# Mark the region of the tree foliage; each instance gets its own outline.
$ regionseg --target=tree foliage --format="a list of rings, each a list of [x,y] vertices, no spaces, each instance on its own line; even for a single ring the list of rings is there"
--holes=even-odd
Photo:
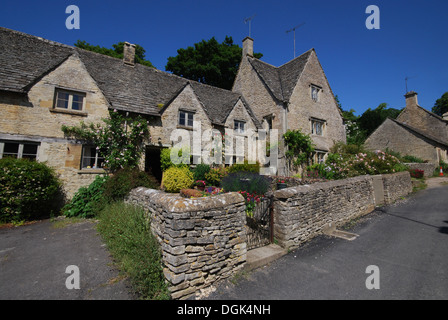
[[[289,161],[291,163],[296,166],[300,166],[308,162],[312,155],[315,150],[311,137],[308,135],[303,133],[299,130],[288,130],[283,136],[284,141],[287,148],[285,154]]]
[[[78,40],[74,45],[79,48],[109,56],[116,58],[123,59],[124,51],[124,42],[120,42],[111,46],[114,48],[108,48],[97,46],[92,45],[84,41]],[[135,62],[150,67],[154,67],[150,61],[146,60],[145,56],[146,50],[140,45],[136,44],[135,53]]]
[[[242,49],[237,45],[233,43],[232,37],[226,36],[224,41],[220,43],[213,37],[209,40],[204,40],[186,48],[177,50],[177,56],[169,57],[165,69],[185,78],[225,89],[231,89],[238,70],[242,55]],[[258,53],[254,53],[255,58],[261,58],[262,54]]]
[[[366,138],[381,125],[388,117],[393,119],[397,118],[401,111],[402,110],[391,108],[387,108],[387,103],[381,103],[378,107],[373,110],[369,108],[359,117],[358,122],[360,129],[364,131]]]
[[[432,109],[432,112],[440,116],[443,116],[443,114],[448,112],[448,92],[446,92],[440,97],[442,98],[437,99]]]

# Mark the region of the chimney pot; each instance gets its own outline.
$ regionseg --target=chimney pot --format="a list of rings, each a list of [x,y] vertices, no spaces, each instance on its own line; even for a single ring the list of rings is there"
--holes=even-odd
[[[243,52],[242,50],[243,57],[244,57],[248,56],[253,57],[253,44],[254,40],[252,38],[248,37],[247,36],[244,40],[243,38]]]
[[[406,107],[413,106],[418,106],[418,102],[417,95],[419,94],[415,93],[417,92],[411,91],[405,94],[406,102]]]
[[[125,42],[124,44],[123,59],[124,63],[128,65],[134,66],[135,62],[135,44],[130,44],[129,42]]]

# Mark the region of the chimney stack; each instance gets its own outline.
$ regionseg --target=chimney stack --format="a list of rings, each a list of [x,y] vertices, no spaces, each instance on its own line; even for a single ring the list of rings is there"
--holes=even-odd
[[[249,37],[245,37],[247,38],[243,39],[243,52],[242,50],[243,57],[244,57],[248,56],[253,57],[253,39]]]
[[[125,64],[132,66],[134,66],[135,62],[135,44],[130,44],[129,42],[125,42],[124,44],[123,53],[123,60]]]
[[[406,102],[406,107],[413,106],[418,106],[417,92],[411,91],[405,94]]]

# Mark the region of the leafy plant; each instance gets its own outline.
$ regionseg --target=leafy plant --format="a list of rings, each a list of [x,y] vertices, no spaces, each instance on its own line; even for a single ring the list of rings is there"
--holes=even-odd
[[[26,159],[4,158],[0,160],[0,222],[17,222],[30,219],[34,219],[58,210],[57,206],[62,201],[61,192],[61,184],[54,171],[45,164],[32,161]]]
[[[161,300],[170,298],[162,268],[161,255],[160,246],[150,229],[150,223],[143,210],[132,205],[121,202],[115,202],[107,205],[99,214],[99,221],[97,228],[112,255],[122,271],[126,272],[130,279],[133,287],[138,294],[144,299],[154,299]]]
[[[155,179],[147,173],[137,168],[125,168],[118,171],[111,177],[107,181],[104,187],[104,193],[103,195],[108,202],[113,201],[123,200],[129,193],[133,189],[139,187],[144,187],[154,189],[159,189],[159,185]]]
[[[256,194],[261,195],[265,193],[269,190],[270,185],[270,181],[268,177],[256,173],[240,171],[241,172],[237,172],[231,173],[222,179],[221,184],[222,188],[227,192],[243,191],[248,192],[252,194]]]
[[[230,173],[242,171],[255,173],[259,173],[260,171],[260,165],[257,161],[255,164],[249,164],[247,160],[245,160],[243,164],[233,164],[232,166],[228,167],[228,172]]]
[[[166,192],[176,193],[183,189],[189,189],[193,185],[194,181],[193,173],[186,167],[169,167],[164,173],[162,184],[164,187]]]
[[[96,216],[99,211],[103,208],[106,203],[106,201],[103,195],[105,189],[105,185],[109,178],[108,176],[97,176],[93,182],[89,186],[85,187],[81,187],[74,196],[70,202],[63,207],[62,212],[65,216],[70,217],[74,217],[87,218]]]
[[[209,165],[205,164],[197,164],[193,172],[194,174],[194,179],[197,180],[206,180],[205,175],[210,172],[211,169]]]
[[[83,122],[78,126],[71,127],[64,125],[61,128],[65,135],[71,137],[93,143],[97,148],[99,154],[103,156],[105,160],[105,165],[112,173],[126,167],[137,167],[140,159],[144,150],[143,141],[150,138],[147,121],[143,117],[139,116],[133,118],[125,117],[120,113],[115,110],[110,112],[110,118],[102,119],[103,124],[94,124],[92,123],[88,125]]]
[[[299,130],[288,130],[283,136],[287,150],[285,154],[289,161],[291,163],[296,166],[300,166],[308,162],[311,156],[314,151],[313,143],[310,136],[303,133]]]
[[[207,183],[211,185],[218,186],[220,185],[221,181],[228,173],[228,172],[227,168],[223,167],[218,167],[220,168],[215,168],[211,169],[208,173],[205,174],[205,176]]]

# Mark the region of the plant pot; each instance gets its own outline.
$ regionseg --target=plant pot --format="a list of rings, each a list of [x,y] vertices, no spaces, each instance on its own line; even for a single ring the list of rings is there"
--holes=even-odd
[[[277,183],[277,190],[279,190],[287,188],[287,184],[285,183]]]

